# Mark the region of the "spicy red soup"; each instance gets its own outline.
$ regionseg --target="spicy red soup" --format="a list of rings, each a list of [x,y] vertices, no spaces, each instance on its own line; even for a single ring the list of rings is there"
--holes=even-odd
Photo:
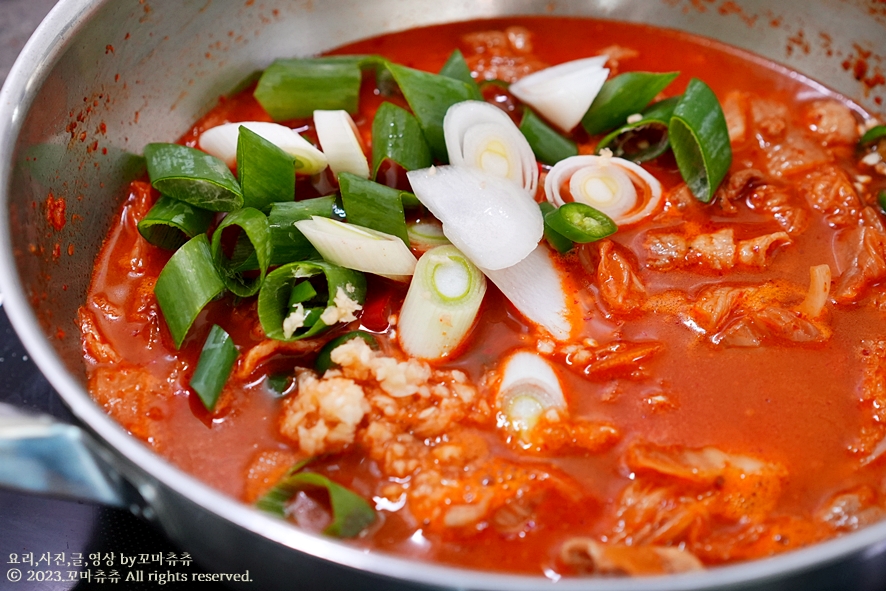
[[[281,331],[271,332],[261,318],[263,296],[220,295],[204,306],[178,347],[154,288],[174,252],[147,242],[136,228],[161,195],[148,181],[134,182],[100,253],[80,319],[90,390],[98,403],[134,435],[185,471],[249,504],[265,497],[298,461],[312,459],[296,473],[317,475],[362,499],[373,515],[353,535],[353,543],[375,550],[479,569],[536,574],[675,572],[776,554],[845,533],[881,519],[886,503],[883,454],[886,449],[886,340],[883,336],[886,230],[877,195],[886,188],[885,145],[858,141],[877,122],[852,103],[775,64],[692,35],[632,24],[559,18],[523,18],[450,24],[386,35],[337,49],[333,55],[373,54],[409,68],[437,73],[458,48],[482,99],[519,125],[531,103],[508,85],[560,63],[600,55],[601,82],[629,72],[680,73],[649,102],[688,95],[693,79],[702,80],[716,98],[732,155],[727,174],[704,203],[682,173],[674,149],[641,163],[641,173],[618,162],[619,144],[599,150],[605,132],[588,133],[581,125],[563,131],[539,106],[538,119],[581,157],[598,154],[588,185],[573,185],[554,162],[533,161],[525,173],[537,181],[524,198],[558,205],[604,196],[622,174],[639,192],[637,211],[661,194],[638,219],[621,222],[616,233],[591,241],[567,238],[560,253],[549,235],[531,255],[543,271],[502,279],[514,265],[475,273],[486,286],[467,333],[438,356],[409,355],[404,299],[419,277],[366,273],[361,303],[347,295],[363,289],[352,279],[329,291],[328,329],[297,339],[310,313],[293,303]],[[405,88],[405,74],[386,76],[381,67],[363,69],[354,121],[365,154],[374,154],[376,113],[385,102],[419,114]],[[387,158],[370,178],[397,191],[414,190],[425,207],[403,201],[409,227],[440,227],[417,183],[452,171],[432,149],[424,174]],[[223,329],[237,356],[211,411],[193,389],[195,369],[213,325]],[[200,148],[202,133],[223,123],[273,120],[253,87],[222,100],[179,141]],[[324,486],[293,486],[284,503],[284,515],[302,527],[323,532],[338,520]],[[330,169],[306,176],[296,168],[294,202],[338,194],[340,181]],[[563,330],[540,321],[519,293],[540,287],[561,296]],[[375,337],[350,339],[331,350],[328,368],[315,366],[322,347],[336,337],[360,328]],[[629,139],[642,149],[661,141],[664,128],[652,126]],[[318,145],[314,117],[282,121]],[[226,226],[220,248],[231,257],[242,240]],[[430,247],[410,234],[411,253],[418,259]],[[643,120],[645,103],[618,126]],[[213,213],[208,236],[229,216]],[[262,273],[254,269],[241,273],[247,283]],[[332,147],[318,138],[332,165]]]

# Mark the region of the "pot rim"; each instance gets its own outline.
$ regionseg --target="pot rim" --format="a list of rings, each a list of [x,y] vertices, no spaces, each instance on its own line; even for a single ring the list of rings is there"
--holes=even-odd
[[[691,590],[761,583],[841,560],[854,553],[877,554],[886,546],[886,520],[842,537],[771,557],[708,569],[701,572],[643,578],[571,578],[502,574],[423,562],[417,569],[415,560],[378,552],[368,552],[331,538],[306,532],[219,492],[168,462],[126,431],[90,399],[89,394],[69,372],[42,331],[18,279],[13,255],[8,204],[12,188],[12,159],[22,123],[46,77],[90,19],[113,0],[60,0],[35,31],[15,62],[0,92],[0,177],[0,293],[10,321],[33,360],[79,421],[88,427],[114,454],[119,454],[155,481],[216,515],[251,532],[299,552],[368,573],[438,587],[444,581],[446,586],[470,589],[507,589],[522,591],[556,583],[559,589],[610,591],[680,589]],[[138,487],[150,505],[153,483]]]

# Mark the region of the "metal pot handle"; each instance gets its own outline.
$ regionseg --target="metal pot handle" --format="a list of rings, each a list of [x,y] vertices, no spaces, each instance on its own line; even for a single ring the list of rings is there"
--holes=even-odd
[[[89,501],[122,508],[131,508],[144,504],[140,496],[113,466],[108,454],[87,432],[76,426],[59,422],[46,415],[34,414],[4,403],[0,403],[0,486],[23,491],[65,498]]]

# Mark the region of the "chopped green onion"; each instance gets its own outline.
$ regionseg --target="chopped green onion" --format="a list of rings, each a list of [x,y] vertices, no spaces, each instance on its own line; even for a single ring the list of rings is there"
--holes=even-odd
[[[605,54],[558,64],[529,74],[510,85],[509,92],[523,103],[528,105],[548,121],[564,132],[569,133],[579,124],[600,91],[608,76],[610,70],[605,67],[608,58]]]
[[[191,326],[203,308],[224,290],[225,284],[219,276],[213,263],[209,242],[205,234],[200,234],[183,245],[169,260],[159,275],[154,287],[154,293],[161,311],[172,336],[176,349],[180,347]]]
[[[203,151],[219,158],[233,169],[237,164],[237,151],[240,133],[240,129],[244,127],[271,143],[293,158],[296,172],[302,175],[312,175],[323,171],[328,165],[326,156],[311,143],[293,129],[276,123],[257,121],[242,121],[235,123],[227,123],[207,129],[200,134],[198,147]]]
[[[340,367],[331,360],[331,354],[334,349],[352,339],[359,338],[366,342],[373,350],[378,350],[379,346],[375,336],[370,333],[361,330],[357,330],[344,334],[329,341],[320,351],[315,361],[315,368],[318,373],[322,375],[328,370]]]
[[[606,81],[587,112],[582,119],[582,125],[590,135],[595,135],[624,125],[630,115],[642,112],[651,101],[678,76],[679,72],[663,73],[641,72],[626,72]]]
[[[208,411],[213,411],[219,396],[230,374],[238,354],[237,349],[227,332],[217,325],[213,325],[203,347],[194,373],[190,381],[189,385],[198,395]]]
[[[226,287],[237,296],[248,297],[257,293],[269,267],[272,246],[268,218],[255,208],[244,208],[226,216],[213,233],[211,248],[213,261]],[[224,229],[237,225],[242,231],[238,234],[232,255],[229,259],[223,251],[222,242]],[[242,275],[242,271],[255,266],[249,264],[253,258],[257,262],[260,275],[248,280]]]
[[[883,190],[878,193],[877,201],[883,213],[886,214],[886,190]]]
[[[479,91],[479,87],[477,83],[474,79],[461,51],[456,48],[449,57],[439,73],[440,75],[459,80],[475,88]]]
[[[862,148],[880,140],[886,138],[886,125],[878,125],[870,129],[869,129],[863,134],[858,143],[858,147]]]
[[[689,83],[683,96],[676,106],[669,125],[670,142],[681,174],[688,187],[695,197],[705,203],[710,202],[716,190],[731,166],[732,154],[726,121],[717,97],[705,83],[694,78]]]
[[[552,166],[561,160],[578,154],[576,143],[561,135],[543,121],[528,107],[524,107],[524,113],[519,128],[529,143],[533,152],[539,161]]]
[[[152,143],[145,146],[144,151],[149,176],[153,187],[163,194],[201,208],[213,211],[231,211],[240,208],[243,203],[242,191],[236,179],[224,162],[217,158],[198,150],[177,144],[161,143]]]
[[[237,172],[243,193],[244,207],[252,207],[261,211],[268,211],[274,202],[288,202],[293,200],[295,191],[295,161],[293,157],[271,142],[244,126],[240,126],[237,147]]]
[[[545,218],[544,236],[548,241],[551,246],[561,254],[568,252],[573,246],[573,242],[555,230]],[[557,209],[549,201],[544,201],[539,204],[543,217]]]
[[[426,359],[438,359],[450,356],[462,343],[473,325],[486,291],[486,279],[482,272],[454,246],[448,245],[434,248],[425,253],[419,260],[399,316],[398,333],[399,342],[404,351],[411,356]]]
[[[291,376],[287,374],[274,374],[266,376],[265,384],[268,390],[275,396],[279,398],[285,396],[293,385],[293,381]]]
[[[341,538],[348,538],[356,536],[377,519],[375,511],[366,500],[348,489],[319,474],[300,471],[312,460],[306,460],[295,464],[276,485],[256,502],[256,506],[261,510],[283,517],[286,505],[296,493],[306,490],[325,489],[328,495],[333,517],[332,523],[322,532],[328,535]]]
[[[398,281],[407,281],[412,274],[416,261],[415,257],[400,237],[357,225],[319,217],[315,217],[310,220],[295,221],[296,226],[312,244],[326,261],[347,268],[383,276]]]
[[[437,220],[425,221],[414,222],[407,224],[407,230],[411,248],[421,252],[425,252],[435,247],[452,244],[444,235],[442,225]]]
[[[343,110],[315,110],[313,114],[315,129],[319,142],[328,161],[328,165],[332,172],[336,175],[342,172],[349,172],[365,178],[370,176],[369,164],[366,157],[362,140],[358,129],[351,116]]]
[[[182,201],[165,196],[161,196],[156,202],[145,217],[138,223],[138,230],[142,237],[150,243],[161,248],[172,250],[179,248],[188,240],[199,234],[206,232],[214,216],[213,212],[195,207]]]
[[[336,58],[294,59],[277,59],[262,73],[253,95],[273,120],[278,121],[311,117],[314,110],[343,110],[354,114],[358,107],[359,93],[362,76],[359,59]]]
[[[302,261],[281,266],[267,275],[259,293],[258,302],[258,316],[266,336],[275,340],[292,341],[313,336],[339,322],[349,322],[355,319],[354,313],[362,308],[365,296],[365,279],[361,273],[322,261]],[[293,290],[305,289],[298,286],[304,282],[310,282],[317,295],[307,300],[291,304]],[[320,315],[310,312],[314,308],[320,308]]]
[[[326,196],[301,201],[284,203],[276,203],[272,205],[269,216],[270,238],[272,246],[271,267],[306,259],[320,257],[319,253],[296,227],[294,223],[300,220],[310,219],[315,216],[332,218],[335,204],[335,196]]]
[[[370,181],[349,173],[340,173],[338,177],[343,205],[347,218],[350,223],[369,228],[398,237],[408,246],[409,242],[403,205],[401,198],[401,191]]]
[[[447,111],[453,104],[467,100],[483,100],[479,90],[459,80],[422,71],[391,63],[389,69],[421,126],[432,153],[440,161],[447,162],[448,159],[443,130],[443,121]]]
[[[528,442],[532,431],[544,415],[550,411],[558,412],[566,409],[566,403],[559,380],[550,363],[536,352],[520,351],[509,356],[501,366],[501,379],[496,397],[496,405],[501,413],[500,425],[517,435],[524,443]]]
[[[599,240],[616,232],[618,228],[611,219],[601,212],[583,203],[571,202],[563,205],[557,209],[546,214],[545,219],[546,224],[567,239],[580,243],[586,243]]]
[[[290,293],[289,302],[290,307],[294,306],[297,304],[307,302],[318,295],[316,289],[308,282],[302,282],[295,285]]]
[[[383,161],[390,160],[408,171],[427,167],[432,164],[430,150],[416,118],[410,113],[404,109],[385,101],[376,112],[372,126],[372,179],[377,176],[379,168]]]
[[[675,108],[681,97],[670,97],[655,103],[642,113],[640,119],[615,130],[599,141],[596,151],[598,155],[604,148],[610,149],[613,155],[638,163],[644,162],[656,158],[665,152],[670,145],[668,133],[668,127]]]

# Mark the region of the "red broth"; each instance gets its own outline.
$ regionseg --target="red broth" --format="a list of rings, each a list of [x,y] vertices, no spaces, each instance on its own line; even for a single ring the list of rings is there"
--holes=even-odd
[[[645,287],[644,301],[632,309],[620,308],[601,289],[601,242],[578,248],[558,263],[574,283],[576,297],[594,309],[574,350],[547,350],[549,339],[522,317],[491,283],[468,344],[436,368],[463,371],[484,400],[494,397],[488,377],[505,355],[518,348],[543,348],[557,368],[572,416],[611,425],[619,434],[611,445],[552,453],[531,452],[509,444],[492,413],[464,420],[451,440],[486,448],[485,470],[537,476],[549,484],[528,502],[494,497],[488,514],[451,528],[416,513],[410,495],[422,466],[405,476],[392,476],[360,440],[322,458],[311,467],[375,502],[381,519],[353,542],[374,550],[486,570],[536,574],[599,572],[639,573],[668,571],[669,556],[616,558],[591,565],[564,555],[564,543],[577,539],[615,548],[683,548],[708,565],[766,556],[843,534],[880,518],[886,501],[882,452],[886,365],[884,325],[882,216],[875,195],[886,186],[883,171],[858,164],[854,140],[827,136],[813,105],[825,98],[861,123],[863,113],[850,102],[773,63],[703,38],[642,25],[560,18],[521,18],[449,24],[382,36],[337,49],[334,53],[375,53],[407,66],[436,73],[454,48],[460,48],[477,75],[495,77],[602,53],[619,54],[612,71],[681,72],[664,94],[679,95],[693,76],[705,80],[722,102],[738,101],[747,136],[733,143],[732,179],[747,169],[761,170],[759,178],[737,189],[733,199],[705,204],[680,199],[681,180],[672,156],[666,155],[644,165],[665,187],[667,211],[614,234],[602,256],[617,252]],[[97,260],[88,297],[80,315],[92,395],[125,427],[179,467],[228,494],[251,503],[305,453],[280,431],[282,404],[264,386],[267,375],[313,365],[313,352],[280,351],[246,375],[237,374],[248,351],[263,342],[253,299],[238,301],[229,295],[207,306],[179,351],[175,350],[151,290],[170,253],[144,243],[134,226],[158,196],[145,181],[134,183]],[[782,308],[796,309],[810,282],[810,266],[828,264],[834,277],[828,304],[817,326],[828,334],[809,339],[773,319],[772,313],[740,303],[768,296],[745,290],[729,303],[730,319],[743,322],[740,310],[755,310],[746,333],[713,330],[700,304],[718,288],[768,287]],[[791,227],[789,244],[763,251],[764,265],[712,266],[703,256],[660,265],[650,251],[650,237],[669,232],[687,241],[730,228],[737,242]],[[203,342],[213,322],[229,331],[242,357],[215,413],[208,413],[188,386]],[[379,334],[384,353],[402,359],[386,317],[399,309],[406,287],[371,277],[363,325]],[[223,99],[180,140],[193,146],[202,131],[223,122],[269,119],[248,91]],[[367,74],[355,120],[368,147],[374,112],[385,99],[405,107],[403,97],[383,95]],[[323,498],[301,496],[292,512],[303,527],[320,529],[329,520]],[[797,141],[820,156],[778,175],[772,154]],[[298,200],[332,192],[328,180],[299,179]],[[509,48],[507,34],[478,36],[474,33],[526,30],[532,50]],[[841,196],[853,205],[847,222],[826,201]],[[853,263],[865,266],[859,288],[844,285]],[[617,362],[618,343],[649,346],[626,354],[633,362]],[[582,153],[591,153],[598,139],[576,132]],[[466,473],[455,489],[468,490],[486,480]],[[864,227],[870,256],[851,247]],[[445,433],[418,443],[438,450],[448,439]],[[507,95],[492,88],[486,98],[516,105]],[[290,122],[312,137],[311,121]],[[402,185],[404,178],[392,170],[385,178]],[[780,211],[766,198],[783,194]]]

